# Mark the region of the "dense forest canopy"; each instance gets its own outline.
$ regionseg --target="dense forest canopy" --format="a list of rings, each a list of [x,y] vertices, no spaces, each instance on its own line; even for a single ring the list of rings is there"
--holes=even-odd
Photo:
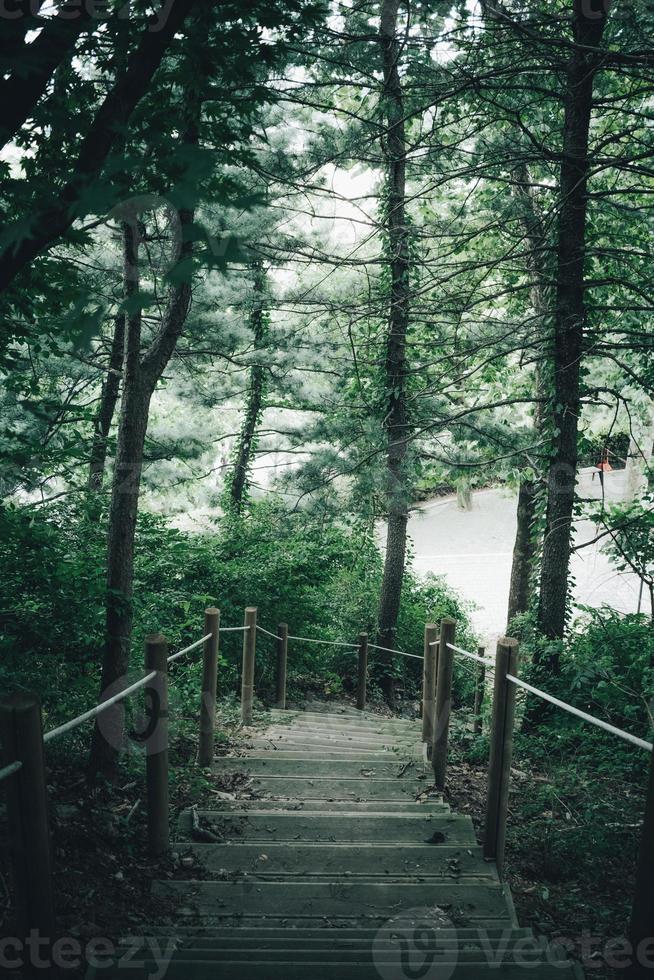
[[[0,483],[1,679],[6,689],[36,687],[56,715],[60,691],[71,710],[117,687],[139,665],[142,636],[155,628],[182,640],[210,602],[236,620],[250,603],[303,636],[352,637],[366,629],[380,647],[421,647],[423,623],[454,613],[466,642],[476,643],[465,604],[442,579],[416,574],[407,526],[418,499],[451,492],[465,508],[476,488],[505,487],[516,497],[517,523],[506,625],[521,640],[524,673],[642,737],[651,730],[654,657],[653,493],[654,385],[652,236],[654,89],[654,7],[625,0],[287,0],[46,2],[6,0],[0,13]],[[645,595],[637,615],[574,606],[571,558],[590,543],[575,536],[581,520],[594,523],[593,539],[619,570],[636,575]],[[306,650],[293,665],[293,677],[350,691],[356,668],[344,654]],[[572,724],[528,699],[521,723],[542,758],[553,735],[562,758],[572,751]],[[421,678],[415,665],[390,656],[374,665],[375,683],[389,704],[414,697]],[[583,493],[580,473],[625,469],[623,499]],[[89,776],[114,773],[120,754],[95,731],[88,763]],[[643,765],[601,744],[603,765],[642,786]],[[238,650],[225,642],[224,691],[236,686]],[[461,698],[473,683],[463,671],[456,677]],[[38,680],[43,669],[51,674],[54,696]],[[580,755],[598,748],[590,735]]]

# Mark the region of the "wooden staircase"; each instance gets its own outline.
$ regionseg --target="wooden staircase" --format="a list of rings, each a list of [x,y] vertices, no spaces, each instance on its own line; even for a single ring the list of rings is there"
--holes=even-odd
[[[176,928],[153,926],[140,951],[125,937],[130,962],[119,953],[115,966],[89,975],[108,978],[156,976],[165,980],[467,980],[529,978],[533,980],[568,980],[582,976],[580,969],[538,943],[530,931],[518,927],[508,888],[499,881],[495,866],[484,861],[469,817],[456,815],[430,787],[431,770],[425,760],[418,723],[384,719],[352,709],[299,711],[271,711],[268,730],[255,733],[238,754],[215,761],[219,778],[245,773],[235,799],[220,800],[213,811],[186,811],[180,816],[175,850],[194,856],[195,880],[160,881],[155,892],[173,899],[179,912]]]

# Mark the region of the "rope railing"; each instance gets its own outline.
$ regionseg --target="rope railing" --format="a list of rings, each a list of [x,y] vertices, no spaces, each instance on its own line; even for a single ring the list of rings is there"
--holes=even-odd
[[[640,738],[571,705],[540,689],[535,687],[512,675],[507,675],[506,680],[534,695],[585,721],[641,748],[650,752],[654,751],[654,744]],[[490,669],[496,668],[495,662],[451,643],[445,645],[451,650]],[[428,645],[437,646],[439,641],[433,641]]]
[[[278,634],[272,632],[257,624],[256,628],[259,632],[272,638],[277,640],[279,638]]]
[[[618,727],[602,720],[542,690],[511,674],[507,674],[505,679],[518,687],[548,702],[566,712],[584,721],[610,733],[634,745],[647,751],[654,752],[653,744]],[[445,645],[451,650],[490,669],[494,669],[496,665],[493,660],[481,656],[451,643]],[[428,645],[437,646],[439,641],[433,641]]]
[[[289,634],[287,639],[299,642],[306,642],[321,645],[325,645],[358,649],[359,644],[348,643],[343,641],[335,641],[304,637],[292,635]]]
[[[423,661],[424,657],[420,655],[410,653],[370,643],[368,645],[369,649],[373,649],[385,652]]]
[[[16,761],[5,767],[0,770],[0,782],[9,777],[18,771],[22,768],[22,762]]]
[[[210,633],[167,658],[167,663],[172,663],[186,654],[193,651],[198,648],[211,638],[212,634]]]
[[[123,700],[131,694],[145,685],[156,676],[157,671],[152,671],[136,682],[110,698],[102,702],[92,709],[48,732],[43,735],[43,742],[46,744],[58,737],[78,727],[87,721],[94,718],[115,704]]]
[[[93,719],[117,703],[123,700],[144,686],[157,675],[157,671],[152,671],[131,685],[73,719],[43,734],[43,743],[47,744],[62,735],[79,727],[86,722]],[[209,632],[198,640],[167,658],[167,662],[171,663],[185,655],[197,649],[213,637]],[[22,762],[15,762],[0,770],[0,781],[8,777],[21,768]],[[219,632],[232,632],[250,630],[249,626],[219,628]]]
[[[297,636],[289,634],[286,639],[300,642],[304,642],[322,645],[327,645],[345,648],[355,649],[359,649],[360,643],[351,643],[343,641],[324,640],[316,638]],[[422,656],[369,643],[367,648],[378,650],[416,659],[423,660]],[[279,634],[272,632],[257,624],[256,630],[274,639],[279,639]]]
[[[44,735],[43,742],[47,743],[60,736],[78,727],[85,722],[92,719],[145,685],[156,676],[157,671],[153,671],[114,696],[102,702],[92,709],[52,730]],[[167,658],[169,664],[200,647],[211,638],[213,634],[209,633],[198,640]],[[250,627],[229,627],[219,629],[219,632],[231,632],[248,630]]]
[[[638,747],[650,752],[654,751],[653,744],[583,711],[530,684],[511,674],[507,674],[506,679],[516,686],[556,706],[570,714],[584,721],[608,732]]]
[[[482,657],[479,655],[464,649],[456,645],[447,642],[446,646],[453,651],[462,655],[467,658],[492,669],[495,667],[495,662],[491,659]],[[430,644],[432,645],[436,645],[438,641],[436,641],[436,644]]]

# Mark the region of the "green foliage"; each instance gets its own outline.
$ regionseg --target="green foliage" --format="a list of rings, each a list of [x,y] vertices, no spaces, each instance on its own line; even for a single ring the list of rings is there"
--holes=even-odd
[[[604,888],[611,894],[610,908],[617,904],[616,918],[622,922],[628,911],[629,892],[639,837],[633,830],[643,811],[649,764],[648,753],[552,706],[535,730],[519,730],[526,702],[518,692],[518,729],[515,736],[507,859],[511,866],[521,865],[522,875],[548,886],[575,884],[571,894],[587,902],[587,893]],[[531,661],[535,652],[554,649],[535,632],[528,616],[521,619],[521,675],[565,701],[642,738],[652,740],[652,699],[654,695],[654,633],[646,616],[623,616],[610,609],[588,610],[573,625],[565,642],[553,648],[561,654],[559,675],[544,677],[535,672]],[[466,739],[462,744],[465,760],[485,773],[490,749],[487,724],[483,738]],[[614,894],[617,880],[625,884],[625,896]],[[562,904],[568,900],[563,892],[556,900]]]
[[[651,598],[654,592],[654,495],[649,491],[643,495],[641,500],[611,507],[609,513],[607,522],[611,531],[607,550],[619,570],[635,572],[647,587]]]
[[[257,605],[260,625],[274,633],[279,622],[288,622],[290,634],[356,644],[358,633],[366,629],[373,639],[382,566],[380,555],[371,540],[359,530],[299,511],[290,512],[275,505],[257,504],[242,518],[228,516],[218,522],[215,533],[189,534],[170,527],[162,518],[146,513],[140,514],[136,545],[134,595],[135,626],[132,645],[132,672],[140,674],[142,643],[147,632],[162,631],[174,650],[201,636],[204,609],[210,604],[219,605],[223,627],[242,625],[244,606]],[[41,692],[50,717],[64,719],[88,706],[96,698],[103,639],[105,586],[102,572],[106,537],[101,522],[81,504],[64,503],[42,508],[17,508],[0,510],[0,590],[5,598],[1,615],[0,684],[4,689],[33,688]],[[424,623],[451,614],[458,619],[462,643],[475,643],[463,605],[438,578],[421,582],[408,574],[398,630],[398,648],[421,655]],[[353,689],[356,675],[356,649],[290,641],[289,688],[313,684],[319,691],[331,694]],[[193,654],[174,665],[174,698],[195,712],[200,680],[199,656]],[[242,634],[226,633],[221,636],[220,691],[224,695],[238,690]],[[275,645],[271,638],[258,634],[256,690],[260,696],[272,695]],[[391,668],[411,698],[417,694],[421,680],[421,662],[395,656]],[[388,669],[387,657],[371,650],[370,662],[373,685],[381,668]]]
[[[586,609],[583,617],[577,621],[564,643],[547,640],[536,632],[527,617],[522,618],[521,673],[548,692],[589,713],[643,738],[651,739],[653,723],[652,708],[654,696],[654,631],[648,618],[642,615],[623,615],[605,606],[601,609]],[[526,751],[544,761],[554,759],[567,764],[584,763],[599,772],[620,774],[625,778],[641,778],[644,770],[642,752],[630,744],[553,707],[535,733],[524,736]],[[560,674],[543,676],[530,662],[536,654],[560,653]]]

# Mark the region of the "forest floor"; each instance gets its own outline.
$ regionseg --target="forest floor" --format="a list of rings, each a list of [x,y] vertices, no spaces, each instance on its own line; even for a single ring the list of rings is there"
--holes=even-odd
[[[587,979],[611,980],[624,974],[625,957],[620,953],[635,887],[635,856],[632,845],[637,836],[632,815],[643,811],[644,801],[625,790],[617,792],[614,777],[594,775],[592,780],[559,777],[557,770],[538,768],[527,762],[529,772],[513,767],[505,872],[512,894],[519,922],[552,941],[565,943],[575,959],[580,960]],[[487,764],[467,760],[469,741],[453,739],[446,800],[456,812],[471,815],[479,839],[483,839],[487,784]],[[610,826],[614,828],[614,848],[597,850],[593,834],[593,818],[588,819],[588,794],[603,793],[605,810],[612,810]]]
[[[55,890],[60,931],[84,947],[99,937],[109,950],[120,935],[143,936],[149,923],[164,925],[179,920],[180,910],[150,895],[153,880],[195,877],[194,859],[180,851],[157,861],[147,857],[142,758],[130,759],[121,782],[90,789],[74,764],[77,760],[63,756],[53,759],[49,779],[53,810]],[[581,820],[583,780],[565,793],[553,787],[554,774],[530,767],[529,773],[514,768],[506,871],[520,922],[551,939],[568,940],[590,978],[612,978],[618,975],[606,962],[606,953],[624,932],[633,884],[633,861],[627,860],[616,829],[615,852],[592,856],[593,840],[585,837]],[[457,718],[454,727],[446,797],[454,810],[471,815],[479,838],[482,834],[486,787],[486,764],[469,761],[471,741],[466,718]],[[189,737],[179,736],[172,752],[171,805],[174,820],[181,809],[193,804],[210,806],[212,798],[237,788],[200,773],[194,765],[195,745]],[[623,826],[640,804],[624,794],[616,795],[613,780],[596,777],[592,788],[612,801],[615,828]],[[6,935],[10,917],[9,882],[6,847],[0,848],[0,938]],[[236,704],[225,702],[220,723],[224,748],[239,741]],[[556,843],[572,831],[583,838],[587,853],[565,861]],[[0,822],[0,842],[6,835]],[[84,975],[71,969],[70,977]],[[389,716],[387,707],[379,712]]]

